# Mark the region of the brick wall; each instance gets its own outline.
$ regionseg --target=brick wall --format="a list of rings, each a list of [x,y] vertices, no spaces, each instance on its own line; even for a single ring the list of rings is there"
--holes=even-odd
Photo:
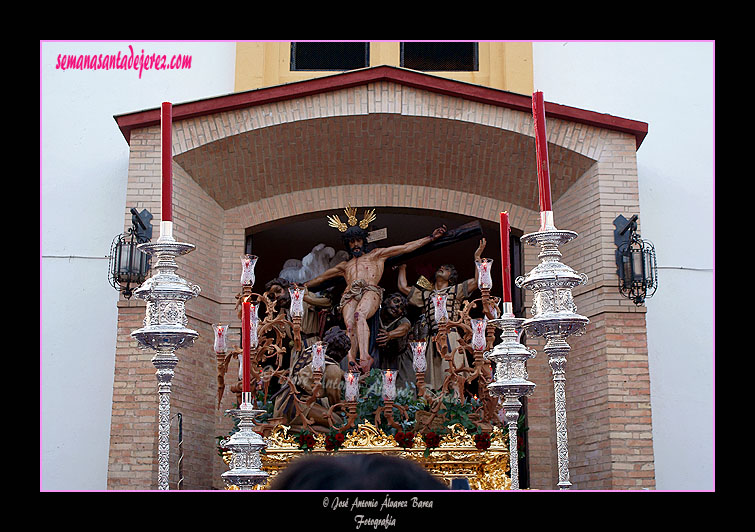
[[[373,84],[180,121],[174,124],[174,215],[176,239],[196,244],[197,250],[179,259],[179,274],[202,287],[201,295],[187,304],[188,325],[201,333],[193,348],[179,351],[171,407],[184,415],[184,488],[191,489],[223,488],[220,475],[226,468],[215,452],[215,437],[227,433],[233,422],[221,414],[235,400],[227,387],[220,410],[215,407],[216,383],[211,324],[222,321],[239,330],[234,308],[245,229],[263,224],[284,224],[289,216],[320,211],[338,212],[346,205],[408,207],[452,212],[497,222],[500,210],[509,210],[512,227],[528,233],[538,228],[536,171],[531,117],[526,113],[387,83]],[[569,444],[573,489],[634,489],[654,486],[649,390],[644,312],[619,295],[616,285],[612,220],[618,215],[639,213],[634,137],[568,121],[554,120],[547,122],[556,226],[578,232],[580,237],[562,247],[565,263],[589,277],[589,283],[574,290],[578,311],[591,319],[586,335],[568,340],[572,348],[566,368]],[[144,308],[139,301],[120,301],[108,487],[115,489],[155,489],[156,483],[157,392],[150,353],[140,352],[128,334],[141,325]],[[557,482],[552,376],[540,339],[529,340],[539,353],[529,364],[530,378],[538,387],[528,402],[530,479],[533,489],[554,489]],[[159,130],[155,127],[132,132],[126,207],[149,208],[159,228]],[[524,246],[524,272],[536,265],[538,249]],[[234,382],[238,364],[231,364],[226,385]],[[173,462],[170,481],[177,479]]]

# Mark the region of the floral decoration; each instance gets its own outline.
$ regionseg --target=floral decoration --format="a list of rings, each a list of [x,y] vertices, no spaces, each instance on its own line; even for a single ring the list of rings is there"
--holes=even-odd
[[[431,449],[438,447],[441,439],[441,435],[433,431],[429,431],[422,435],[426,446],[424,454],[425,456],[429,456]]]
[[[475,443],[476,448],[479,450],[485,450],[489,448],[491,444],[491,434],[488,432],[481,432],[473,435],[473,439]]]
[[[398,431],[394,436],[395,439],[399,446],[403,448],[410,448],[413,446],[415,434],[411,431]]]
[[[299,433],[295,438],[299,448],[306,452],[311,452],[315,446],[316,442],[314,435],[310,432],[305,430]]]
[[[344,444],[345,438],[344,434],[338,431],[332,430],[325,438],[325,449],[328,451],[336,451]]]

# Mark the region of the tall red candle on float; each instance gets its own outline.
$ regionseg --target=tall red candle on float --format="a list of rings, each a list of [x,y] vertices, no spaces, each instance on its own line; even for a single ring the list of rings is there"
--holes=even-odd
[[[251,367],[250,362],[250,347],[251,317],[251,312],[250,301],[244,300],[242,307],[242,339],[243,361],[243,379],[242,377],[243,392],[251,392],[250,381],[250,371]]]
[[[502,275],[503,285],[503,296],[504,312],[506,308],[505,303],[512,303],[511,290],[510,246],[509,242],[510,226],[508,212],[500,212],[500,228]]]
[[[162,176],[162,221],[172,221],[172,128],[172,104],[169,102],[163,102],[161,108],[161,154]]]
[[[532,105],[535,133],[537,170],[538,178],[539,202],[541,214],[541,230],[548,226],[553,226],[552,215],[552,205],[546,133],[545,116],[543,92],[534,92],[532,99]]]

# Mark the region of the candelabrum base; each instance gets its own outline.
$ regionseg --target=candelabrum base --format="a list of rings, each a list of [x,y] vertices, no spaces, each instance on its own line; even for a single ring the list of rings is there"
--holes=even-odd
[[[229,438],[221,442],[222,446],[230,450],[232,454],[229,464],[229,470],[220,475],[227,485],[236,487],[242,490],[250,490],[267,482],[268,474],[262,470],[262,464],[260,452],[268,446],[262,436],[253,430],[255,425],[254,419],[267,411],[255,409],[248,403],[243,403],[239,409],[225,411],[239,420],[239,430]]]

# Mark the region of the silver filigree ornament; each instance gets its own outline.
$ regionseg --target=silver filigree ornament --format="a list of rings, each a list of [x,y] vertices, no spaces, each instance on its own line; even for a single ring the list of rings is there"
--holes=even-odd
[[[556,229],[552,226],[546,226],[543,230],[521,236],[521,241],[532,246],[540,246],[539,263],[525,276],[518,277],[514,282],[518,287],[533,290],[533,303],[531,309],[531,318],[524,320],[522,324],[528,336],[536,337],[541,336],[547,340],[543,349],[548,356],[553,376],[559,477],[558,488],[563,489],[570,489],[567,426],[566,420],[565,377],[566,358],[571,348],[565,338],[584,334],[589,321],[586,317],[578,314],[573,298],[572,289],[587,282],[587,276],[576,272],[568,266],[561,262],[562,255],[558,247],[578,237],[576,232]]]
[[[178,267],[175,258],[195,250],[195,245],[174,241],[172,231],[168,231],[155,242],[143,243],[137,247],[145,253],[156,257],[153,268],[153,274],[134,292],[134,296],[146,301],[146,312],[142,328],[135,330],[131,334],[143,349],[151,349],[155,351],[152,362],[157,371],[159,407],[158,414],[159,431],[158,442],[158,490],[169,490],[168,479],[169,475],[170,395],[174,369],[178,362],[175,351],[180,348],[190,347],[198,336],[197,332],[186,327],[187,321],[185,310],[185,302],[199,295],[200,287],[187,281],[176,274]]]

